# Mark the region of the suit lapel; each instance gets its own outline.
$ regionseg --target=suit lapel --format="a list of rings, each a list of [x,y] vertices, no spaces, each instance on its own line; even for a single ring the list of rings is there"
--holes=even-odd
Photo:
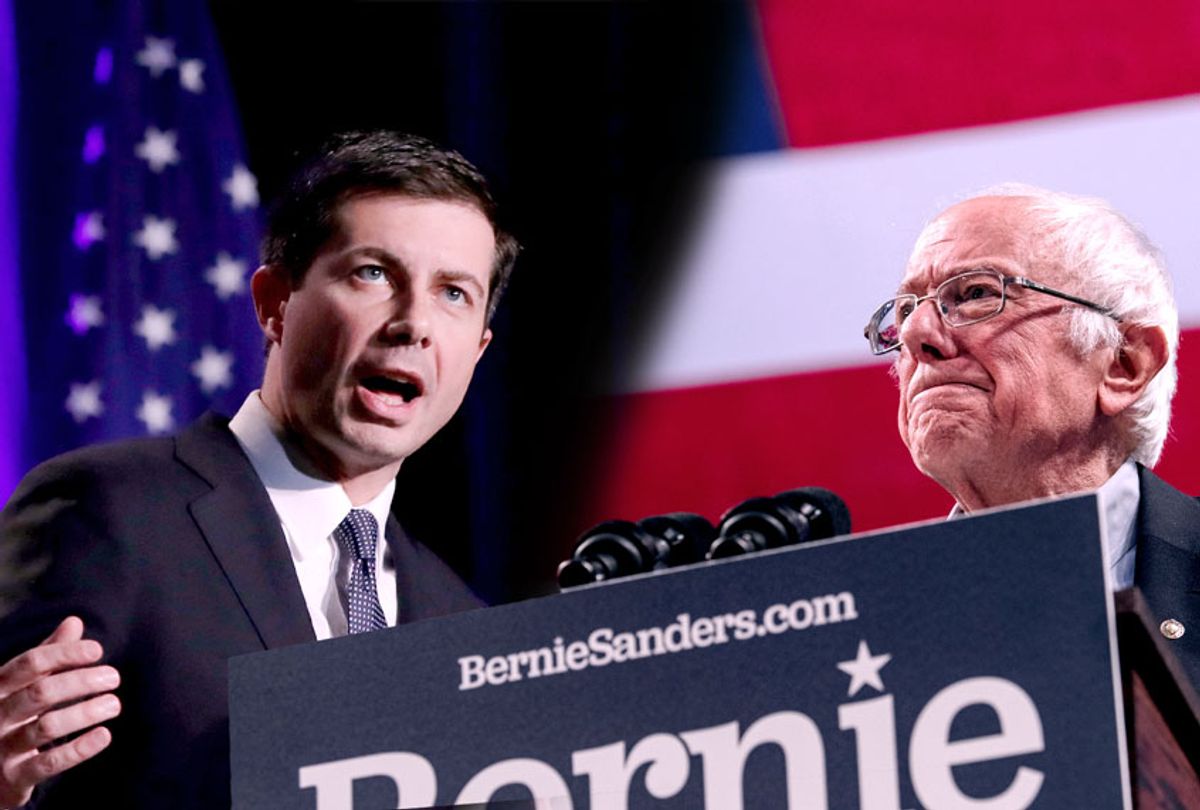
[[[267,493],[228,427],[226,421],[209,413],[176,438],[176,458],[202,476],[213,489],[189,503],[189,511],[266,648],[316,640],[282,529]]]
[[[1200,685],[1200,507],[1194,499],[1176,490],[1139,465],[1141,496],[1139,507],[1135,583],[1142,591],[1156,621],[1174,619],[1185,625],[1185,634],[1170,642],[1173,651],[1187,672],[1193,684]]]
[[[1200,505],[1192,498],[1176,490],[1149,471],[1139,465],[1139,477],[1141,494],[1137,528],[1138,540],[1135,582],[1145,590],[1166,586],[1178,593],[1200,594]]]
[[[413,585],[408,578],[414,567],[412,558],[413,552],[411,543],[394,515],[389,514],[384,533],[386,542],[393,562],[397,586],[397,626],[413,620],[413,605],[411,604]]]

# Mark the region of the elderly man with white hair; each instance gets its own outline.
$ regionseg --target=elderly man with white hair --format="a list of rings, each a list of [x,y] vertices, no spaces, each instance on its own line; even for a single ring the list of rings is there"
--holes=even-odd
[[[1115,589],[1138,585],[1193,683],[1200,686],[1200,504],[1152,474],[1168,431],[1180,329],[1170,280],[1159,252],[1142,233],[1106,202],[1022,186],[1004,186],[954,205],[935,218],[919,236],[897,293],[875,311],[865,330],[874,353],[899,352],[893,368],[899,389],[898,428],[916,466],[955,497],[954,514],[1044,497],[1099,489],[1108,539],[1107,557]]]

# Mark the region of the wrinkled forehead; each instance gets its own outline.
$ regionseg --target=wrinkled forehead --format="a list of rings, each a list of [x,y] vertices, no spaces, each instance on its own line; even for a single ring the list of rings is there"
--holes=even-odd
[[[960,272],[985,266],[1016,275],[1026,275],[1045,282],[1053,281],[1038,259],[1036,248],[1039,241],[1034,218],[1028,210],[1029,199],[1021,197],[981,197],[957,204],[939,214],[919,235],[906,267],[901,286],[902,291],[923,291]]]

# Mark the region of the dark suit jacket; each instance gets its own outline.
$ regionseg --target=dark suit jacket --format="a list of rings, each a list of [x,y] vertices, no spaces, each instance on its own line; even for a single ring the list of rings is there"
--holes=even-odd
[[[1149,471],[1139,466],[1139,474],[1141,495],[1137,523],[1137,546],[1134,584],[1141,589],[1157,622],[1173,618],[1184,624],[1185,633],[1169,643],[1196,690],[1200,693],[1200,503],[1175,489]]]
[[[314,640],[314,635],[280,523],[265,490],[223,419],[209,414],[174,438],[150,439],[90,447],[51,460],[29,473],[0,516],[0,662],[37,643],[67,614],[82,616],[87,634],[103,643],[106,660],[121,671],[122,716],[110,724],[114,739],[111,748],[35,793],[34,807],[103,807],[212,808],[229,805],[229,754],[226,661],[232,656]],[[385,532],[397,571],[399,621],[407,622],[480,606],[480,602],[432,552],[405,537],[393,519]]]

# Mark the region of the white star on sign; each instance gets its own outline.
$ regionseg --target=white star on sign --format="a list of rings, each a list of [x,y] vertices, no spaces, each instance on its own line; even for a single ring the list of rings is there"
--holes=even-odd
[[[175,312],[169,309],[160,310],[152,305],[145,305],[142,310],[141,318],[133,326],[134,333],[142,337],[145,341],[149,350],[156,351],[165,345],[174,343],[176,339],[174,327]]]
[[[851,677],[848,696],[853,697],[863,686],[868,685],[881,692],[885,690],[879,672],[891,659],[891,654],[884,654],[872,656],[865,640],[860,640],[856,658],[850,661],[838,662],[837,668]]]
[[[104,409],[100,397],[101,385],[99,381],[93,381],[85,384],[75,383],[70,384],[70,392],[65,404],[67,410],[78,424],[89,418],[96,417],[102,414]]]
[[[165,255],[175,253],[179,247],[175,237],[175,222],[170,219],[162,219],[152,216],[144,216],[142,229],[134,233],[133,242],[144,249],[149,258],[156,261]]]
[[[175,66],[176,60],[174,49],[175,45],[172,39],[147,36],[145,40],[145,47],[136,54],[136,62],[148,69],[153,77],[158,78],[167,70]]]
[[[259,199],[256,177],[244,165],[239,164],[234,167],[232,175],[223,182],[222,188],[231,198],[232,206],[235,211],[258,206]]]
[[[73,294],[70,298],[69,310],[66,316],[66,322],[76,334],[84,334],[92,328],[98,327],[104,324],[105,318],[102,309],[102,303],[99,296],[90,296],[79,294]]]
[[[145,390],[141,404],[136,414],[137,418],[145,424],[148,432],[152,434],[164,433],[172,429],[175,423],[171,414],[172,400],[169,396],[161,396],[150,390]]]
[[[205,68],[203,61],[199,59],[187,59],[179,62],[180,84],[184,89],[197,94],[206,90],[202,75]]]
[[[232,384],[232,375],[231,370],[234,359],[232,353],[218,351],[213,346],[204,346],[200,357],[190,367],[193,375],[199,380],[201,389],[207,394],[212,394],[216,389],[228,387]]]
[[[145,131],[144,140],[135,146],[135,154],[148,163],[151,170],[156,173],[161,173],[165,167],[179,163],[180,157],[177,147],[177,133],[173,131],[162,131],[150,125]]]
[[[220,252],[217,257],[215,265],[207,269],[204,277],[214,288],[217,295],[221,300],[225,300],[234,295],[244,292],[246,287],[245,280],[246,262],[233,259],[227,252]]]

